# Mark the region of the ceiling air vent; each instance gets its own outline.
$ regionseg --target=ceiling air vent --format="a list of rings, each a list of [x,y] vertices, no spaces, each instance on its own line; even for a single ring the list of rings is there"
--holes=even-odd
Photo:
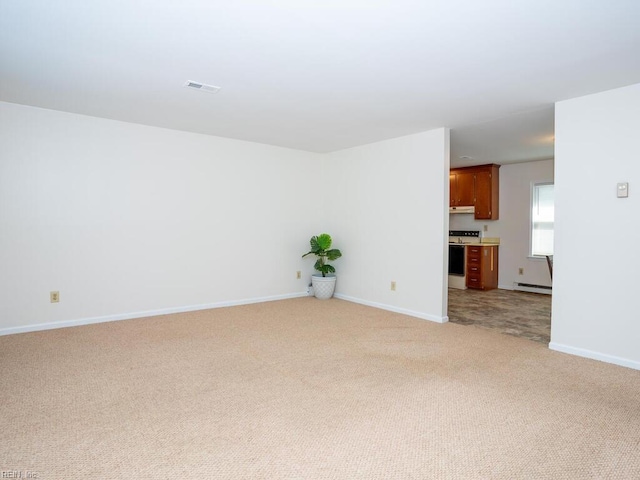
[[[221,88],[221,87],[205,84],[189,80],[185,82],[184,86],[192,89],[210,93],[214,94],[218,92]]]

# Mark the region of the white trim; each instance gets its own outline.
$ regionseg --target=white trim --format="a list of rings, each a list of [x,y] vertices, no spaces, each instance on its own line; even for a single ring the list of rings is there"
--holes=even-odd
[[[518,291],[522,292],[535,293],[539,294],[552,295],[552,289],[534,287],[520,286],[516,283],[514,286],[513,291]]]
[[[45,323],[0,329],[0,336],[54,329],[86,325],[139,318],[210,309],[258,303],[304,297],[308,297],[308,292],[303,292],[239,300],[218,302],[207,304],[177,307],[113,315]]]
[[[538,289],[526,287],[517,287],[515,284],[519,282],[514,282],[513,286],[503,285],[498,285],[498,289],[513,291],[519,291],[544,294],[552,295],[552,289]]]
[[[373,302],[352,297],[341,294],[334,294],[334,297],[344,300],[377,308],[414,317],[439,323],[445,323],[449,321],[448,316],[441,317],[410,310],[389,305]]]
[[[640,362],[619,357],[598,352],[551,342],[549,345],[549,349],[560,352],[609,363],[637,370],[640,370]]]

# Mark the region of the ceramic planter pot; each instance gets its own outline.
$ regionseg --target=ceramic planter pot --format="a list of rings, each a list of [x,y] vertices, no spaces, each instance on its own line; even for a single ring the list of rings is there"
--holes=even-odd
[[[329,299],[333,296],[335,290],[336,278],[335,274],[329,274],[325,277],[322,276],[322,274],[312,274],[312,284],[315,297],[322,300]]]

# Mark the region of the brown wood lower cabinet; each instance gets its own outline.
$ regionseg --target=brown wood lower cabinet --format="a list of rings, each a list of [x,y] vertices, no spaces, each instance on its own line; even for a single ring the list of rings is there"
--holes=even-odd
[[[467,246],[466,283],[466,287],[485,290],[494,289],[498,287],[498,246]]]

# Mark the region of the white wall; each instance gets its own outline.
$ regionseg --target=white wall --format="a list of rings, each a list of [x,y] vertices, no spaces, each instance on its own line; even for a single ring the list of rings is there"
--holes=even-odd
[[[341,249],[344,255],[335,265],[338,273],[337,294],[342,298],[401,312],[436,321],[446,321],[446,293],[448,209],[449,132],[446,128],[426,132],[336,152],[328,155],[325,165],[326,230],[334,237],[335,246]],[[390,281],[397,281],[397,291],[390,291]]]
[[[313,264],[300,258],[312,233],[318,230],[322,209],[309,198],[321,155],[281,148],[132,124],[5,103],[0,103],[0,332],[9,333],[37,325],[82,319],[109,318],[143,312],[244,300],[288,296],[305,292]],[[49,303],[49,291],[60,290],[60,304]],[[296,270],[303,270],[303,280],[296,280]]]
[[[448,131],[442,129],[326,155],[114,121],[0,102],[0,334],[293,296],[305,294],[314,261],[302,258],[310,236],[328,230],[346,256],[335,263],[339,273],[338,293],[436,321],[446,320],[445,249],[448,154]],[[49,291],[60,290],[60,304],[49,303]],[[398,292],[389,292],[389,281],[398,281]],[[296,280],[295,271],[302,270],[302,280]]]
[[[556,162],[555,166],[556,210],[553,314],[550,347],[555,349],[640,369],[640,324],[637,299],[639,290],[640,255],[636,252],[640,237],[640,162],[638,150],[638,133],[640,129],[640,83],[632,86],[561,102],[556,105]],[[616,199],[617,182],[629,182],[629,199]]]
[[[551,281],[546,260],[529,258],[531,183],[554,182],[554,160],[546,160],[524,163],[503,165],[500,169],[500,219],[495,221],[474,220],[472,215],[459,214],[450,216],[450,229],[463,229],[483,231],[484,224],[488,227],[488,231],[483,233],[486,237],[500,237],[498,278],[500,288],[513,289],[516,282],[551,286]],[[518,270],[521,266],[524,270],[524,275],[519,275]]]

